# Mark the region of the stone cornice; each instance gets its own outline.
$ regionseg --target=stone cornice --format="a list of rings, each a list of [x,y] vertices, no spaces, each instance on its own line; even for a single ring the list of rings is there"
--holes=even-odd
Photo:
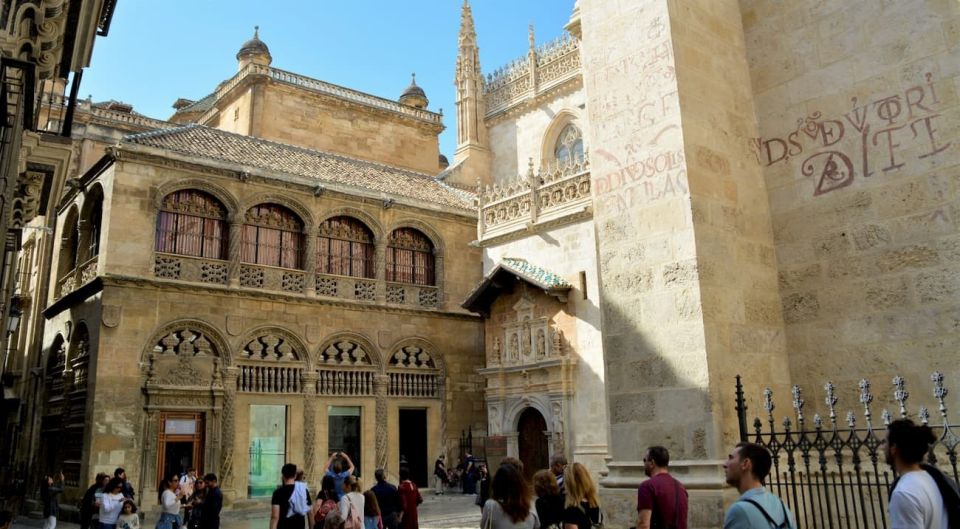
[[[484,119],[486,126],[491,127],[522,114],[532,111],[545,102],[575,92],[583,87],[583,81],[582,74],[578,73],[557,84],[536,93],[529,93],[516,99],[507,106],[488,113]]]
[[[100,277],[61,299],[55,305],[69,298],[73,301],[66,306],[74,305],[77,300],[73,295],[89,285],[100,284],[98,291],[108,287],[153,289],[157,291],[199,293],[238,298],[250,298],[260,300],[281,301],[287,304],[308,307],[325,306],[361,312],[385,313],[479,322],[483,319],[471,313],[439,310],[423,310],[365,303],[346,300],[334,300],[319,298],[309,298],[299,295],[248,289],[241,289],[204,283],[198,283],[112,274]],[[80,299],[87,299],[88,294]],[[51,310],[52,305],[46,310]]]
[[[529,224],[524,228],[481,240],[472,241],[471,245],[481,248],[485,248],[494,247],[505,243],[527,238],[544,232],[550,230],[593,218],[592,204],[585,204],[582,210],[559,218],[533,224]]]
[[[319,185],[323,194],[336,194],[345,199],[356,201],[370,201],[381,205],[385,195],[393,200],[391,207],[396,208],[406,207],[416,211],[429,211],[433,215],[440,213],[451,219],[472,221],[477,218],[477,212],[473,210],[463,210],[451,207],[382,192],[349,187],[339,184],[271,170],[253,166],[245,166],[224,161],[191,157],[156,148],[139,145],[125,144],[109,148],[108,152],[116,159],[122,161],[135,160],[159,167],[172,168],[207,175],[222,177],[232,180],[243,179],[263,184],[276,185],[300,192],[315,194]]]

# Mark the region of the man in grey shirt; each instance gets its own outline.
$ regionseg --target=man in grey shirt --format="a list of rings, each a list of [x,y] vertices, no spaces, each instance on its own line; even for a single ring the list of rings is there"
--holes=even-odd
[[[769,473],[772,465],[772,459],[768,450],[760,445],[752,443],[740,443],[730,453],[724,467],[727,484],[737,488],[741,495],[739,499],[733,503],[726,513],[724,521],[724,529],[796,529],[796,519],[781,499],[764,488],[764,481]]]

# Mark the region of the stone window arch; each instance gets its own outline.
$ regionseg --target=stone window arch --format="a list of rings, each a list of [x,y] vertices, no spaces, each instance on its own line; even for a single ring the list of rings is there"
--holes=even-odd
[[[267,393],[278,394],[301,393],[304,388],[304,375],[308,363],[304,345],[289,333],[280,329],[263,329],[252,334],[245,342],[237,357],[239,372],[237,384],[239,391],[249,393]]]
[[[68,357],[69,367],[72,372],[73,378],[74,391],[86,390],[88,378],[88,371],[91,349],[91,343],[89,331],[85,323],[82,322],[78,324],[71,341],[71,346]]]
[[[436,269],[435,250],[432,241],[422,232],[412,227],[402,227],[396,229],[390,234],[387,242],[386,263],[386,280],[394,282],[430,286],[436,285]]]
[[[75,205],[67,213],[63,226],[60,249],[58,267],[58,281],[62,279],[73,270],[75,269],[78,263],[79,239],[79,233],[78,229],[79,221],[79,213],[78,209]]]
[[[80,217],[78,239],[78,263],[83,263],[98,256],[101,242],[102,224],[102,213],[104,197],[101,185],[95,185],[87,194]]]
[[[439,398],[441,393],[443,379],[442,372],[442,366],[433,347],[420,341],[412,341],[396,346],[387,361],[387,373],[389,378],[388,395],[398,397],[433,398]]]
[[[304,221],[296,214],[286,207],[275,203],[262,203],[252,207],[246,212],[244,221],[241,248],[241,261],[245,263],[272,266],[293,269],[303,269]]]
[[[353,217],[342,215],[329,218],[319,225],[317,251],[317,273],[369,278],[375,278],[375,242],[373,233],[369,227],[361,221]]]
[[[155,250],[161,252],[189,256],[223,260],[227,258],[228,245],[227,210],[221,201],[209,193],[194,189],[181,189],[165,196],[162,200],[157,220]]]
[[[577,163],[584,158],[584,144],[581,130],[574,123],[568,123],[559,133],[554,143],[553,150],[553,157],[557,166],[561,167],[575,163]]]
[[[375,394],[375,378],[380,369],[380,361],[379,354],[367,340],[351,334],[345,334],[328,339],[320,348],[317,355],[318,375],[318,394],[332,396],[370,396]]]

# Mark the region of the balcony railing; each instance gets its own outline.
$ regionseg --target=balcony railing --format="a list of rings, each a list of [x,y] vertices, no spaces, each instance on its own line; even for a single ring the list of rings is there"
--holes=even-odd
[[[56,297],[60,298],[76,290],[83,285],[94,279],[97,275],[98,255],[80,265],[60,279],[57,285]]]
[[[221,260],[186,256],[163,253],[156,253],[154,265],[154,276],[161,278],[217,284],[227,284],[228,276],[228,262]]]
[[[478,198],[479,216],[479,236],[481,241],[519,231],[532,229],[538,225],[559,220],[584,212],[591,202],[591,177],[588,156],[584,156],[574,162],[539,173],[534,173],[532,166],[528,174],[505,184],[489,186],[480,193]]]
[[[388,282],[386,286],[386,301],[388,304],[403,305],[412,305],[421,307],[432,308],[439,305],[439,288],[434,286],[416,285]]]
[[[318,297],[346,299],[360,301],[376,301],[376,282],[372,279],[336,275],[322,274],[317,274],[315,290]]]

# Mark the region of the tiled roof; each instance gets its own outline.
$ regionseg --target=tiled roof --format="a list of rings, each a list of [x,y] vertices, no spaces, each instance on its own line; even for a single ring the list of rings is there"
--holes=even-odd
[[[440,182],[431,175],[333,154],[227,132],[195,124],[128,136],[121,141],[121,149],[124,144],[139,145],[161,149],[195,158],[226,162],[265,169],[313,179],[320,183],[331,183],[408,198],[474,212],[473,195]]]
[[[205,112],[211,108],[216,99],[215,93],[212,93],[175,111],[175,114],[194,112]]]
[[[473,290],[461,305],[465,309],[488,316],[491,304],[504,291],[511,291],[512,287],[504,280],[504,276],[513,276],[528,283],[544,290],[544,292],[566,302],[566,294],[573,286],[560,276],[548,270],[530,263],[524,259],[516,258],[503,258],[483,279]]]
[[[524,259],[516,258],[503,258],[499,265],[534,283],[537,285],[547,289],[555,289],[572,288],[571,284],[558,275],[548,270],[530,263]]]

